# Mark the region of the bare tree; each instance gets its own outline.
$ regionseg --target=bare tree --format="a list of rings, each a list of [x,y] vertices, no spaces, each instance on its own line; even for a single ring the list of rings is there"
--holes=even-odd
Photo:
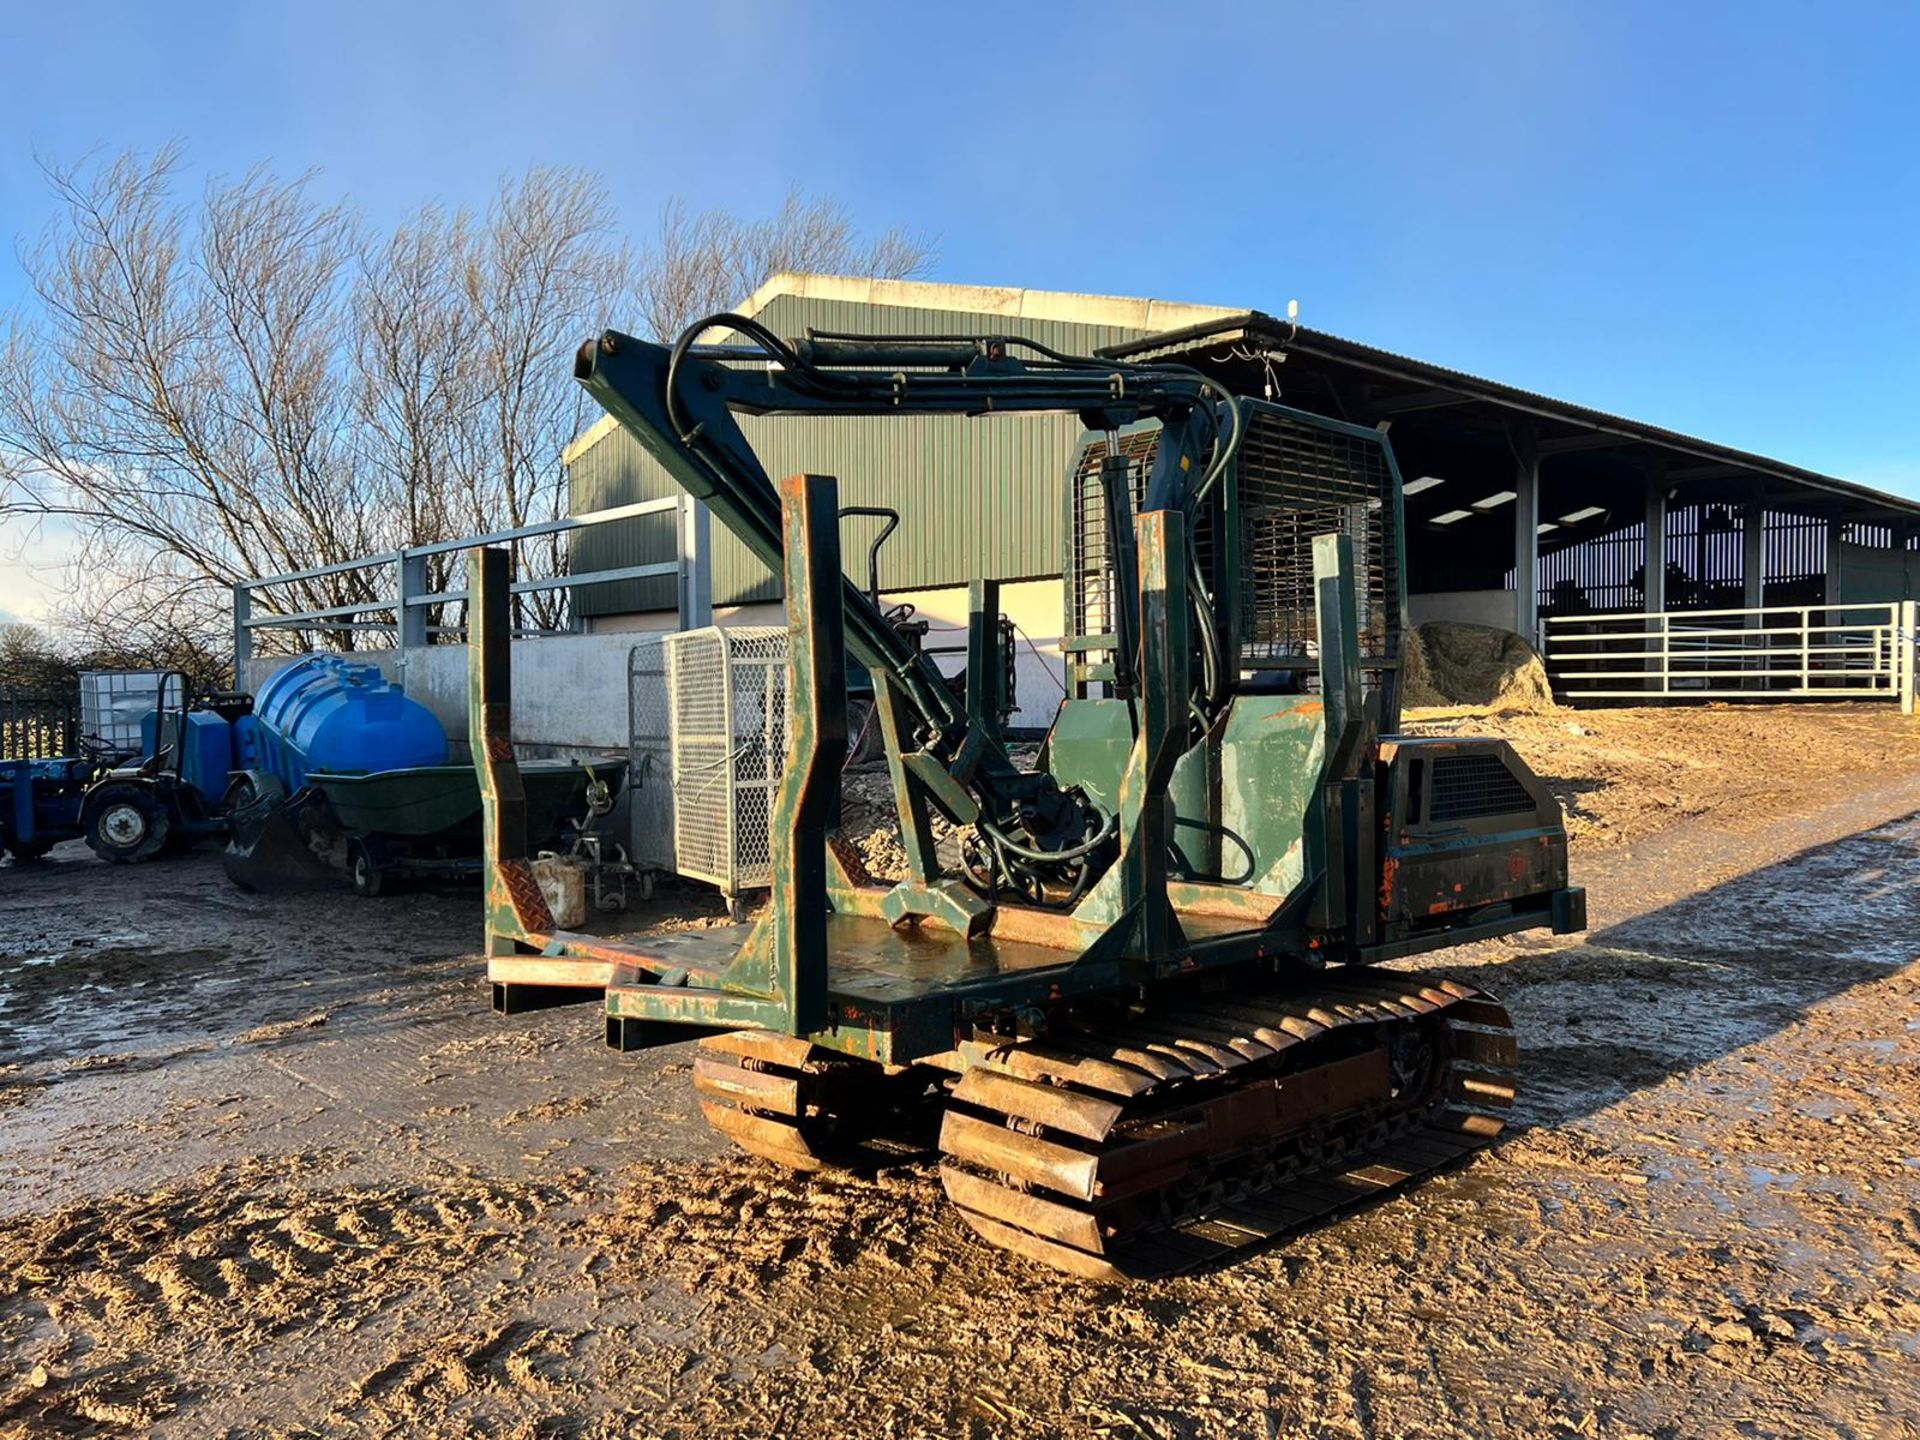
[[[789,271],[903,278],[925,273],[935,256],[935,245],[927,236],[894,228],[869,241],[860,235],[842,204],[792,190],[774,215],[756,222],[721,210],[692,215],[681,200],[670,201],[662,212],[656,242],[643,258],[638,285],[640,312],[651,335],[663,339],[675,338],[695,319],[736,306],[776,272]]]
[[[196,202],[177,197],[182,154],[174,148],[46,171],[59,217],[24,259],[37,305],[0,329],[0,515],[65,517],[79,534],[67,619],[87,644],[214,645],[225,629],[231,585],[491,529],[520,527],[567,513],[563,447],[591,418],[568,362],[581,338],[612,322],[673,335],[694,315],[735,303],[780,268],[913,274],[929,262],[927,242],[894,230],[865,243],[839,205],[791,194],[777,214],[757,222],[669,205],[656,247],[639,259],[615,236],[610,203],[598,180],[576,171],[537,168],[505,181],[481,215],[426,207],[388,234],[373,235],[347,206],[317,199],[311,175],[284,182],[263,169],[208,186]],[[310,633],[342,648],[392,621],[393,576],[376,568],[289,580],[254,594],[255,613],[330,612]],[[564,574],[568,549],[557,537],[519,545],[515,570],[529,578]],[[524,596],[524,620],[549,627],[565,619],[563,590]]]

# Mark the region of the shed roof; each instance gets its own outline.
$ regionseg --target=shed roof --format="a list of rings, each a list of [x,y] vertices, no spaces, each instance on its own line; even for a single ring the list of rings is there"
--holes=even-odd
[[[1308,367],[1320,370],[1339,413],[1367,422],[1458,406],[1460,419],[1476,412],[1485,420],[1524,416],[1537,424],[1543,455],[1642,448],[1701,461],[1684,476],[1697,487],[1718,482],[1731,494],[1742,493],[1754,480],[1825,502],[1837,517],[1905,522],[1920,520],[1920,503],[1814,470],[1315,330],[1254,310],[1135,297],[783,271],[768,279],[738,310],[755,316],[780,296],[868,305],[1072,323],[1137,332],[1137,338],[1107,347],[1111,355],[1183,354],[1200,359],[1209,348],[1249,339],[1285,352],[1293,364],[1289,377]],[[614,427],[612,417],[601,417],[569,446],[563,457],[569,464]]]

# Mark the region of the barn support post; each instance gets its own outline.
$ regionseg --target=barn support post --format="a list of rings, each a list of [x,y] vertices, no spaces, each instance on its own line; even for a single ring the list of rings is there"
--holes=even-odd
[[[1827,522],[1826,533],[1826,573],[1823,598],[1826,605],[1833,606],[1840,604],[1843,598],[1841,548],[1843,541],[1844,522],[1833,518]]]
[[[1765,506],[1762,500],[1756,499],[1743,506],[1743,559],[1742,563],[1743,607],[1757,610],[1765,604]],[[1757,626],[1760,617],[1748,616],[1748,625]]]
[[[711,529],[710,514],[705,503],[683,494],[677,511],[678,594],[679,628],[683,630],[702,628],[712,625]]]
[[[1668,492],[1664,467],[1656,460],[1647,475],[1643,580],[1643,610],[1650,618],[1643,624],[1647,639],[1641,648],[1650,654],[1645,664],[1653,678],[1650,683],[1657,692],[1664,692],[1667,684],[1666,639],[1668,628],[1664,612],[1668,606],[1665,592],[1668,507]]]
[[[1514,517],[1514,547],[1516,602],[1516,629],[1530,644],[1540,648],[1538,576],[1539,566],[1539,493],[1541,462],[1533,429],[1526,427],[1513,436],[1516,457]]]

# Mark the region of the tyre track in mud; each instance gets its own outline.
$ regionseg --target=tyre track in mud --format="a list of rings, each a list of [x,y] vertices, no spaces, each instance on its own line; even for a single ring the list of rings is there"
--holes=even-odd
[[[1405,1195],[1213,1274],[1122,1290],[1066,1284],[970,1241],[917,1156],[866,1174],[798,1180],[720,1151],[692,1114],[682,1047],[619,1060],[600,1053],[590,1010],[495,1021],[464,965],[331,957],[328,940],[286,937],[208,1048],[168,1053],[120,1022],[149,1069],[77,1068],[0,1110],[0,1145],[32,1141],[23,1166],[66,1146],[57,1200],[15,1196],[0,1223],[0,1435],[686,1435],[1482,1436],[1909,1435],[1920,1403],[1920,1049],[1920,972],[1891,936],[1920,934],[1920,900],[1899,883],[1920,851],[1920,777],[1898,777],[1755,832],[1698,821],[1577,862],[1596,899],[1588,940],[1481,946],[1422,966],[1487,985],[1513,1008],[1524,1039],[1516,1135],[1492,1153]],[[470,923],[470,901],[426,899],[406,908],[403,947],[444,954]],[[275,979],[332,965],[296,1005],[269,996]],[[1584,1018],[1630,1003],[1639,1029]]]

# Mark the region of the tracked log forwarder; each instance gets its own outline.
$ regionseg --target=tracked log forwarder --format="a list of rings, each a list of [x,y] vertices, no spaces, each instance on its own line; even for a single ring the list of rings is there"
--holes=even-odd
[[[1557,803],[1503,742],[1396,737],[1403,599],[1399,479],[1385,434],[1233,394],[1196,369],[1059,355],[1027,340],[812,336],[789,344],[743,316],[720,315],[665,348],[610,331],[580,350],[577,378],[699,500],[785,580],[790,627],[788,760],[772,816],[776,880],[765,916],[751,925],[612,940],[556,931],[519,857],[522,803],[509,736],[505,555],[474,557],[473,721],[489,807],[489,976],[503,1012],[603,994],[608,1042],[626,1050],[703,1034],[694,1080],[707,1120],[747,1150],[788,1167],[819,1168],[930,1104],[938,1105],[944,1188],[969,1224],[988,1240],[1084,1277],[1174,1272],[1284,1232],[1448,1163],[1498,1133],[1514,1094],[1515,1042],[1503,1007],[1476,989],[1379,963],[1530,928],[1582,929],[1584,893],[1567,885],[1566,837]],[[835,480],[805,474],[774,484],[741,431],[736,414],[959,415],[1072,411],[1088,428],[1067,482],[1068,695],[1031,771],[1012,762],[998,722],[1003,652],[995,584],[975,583],[963,695],[842,570]],[[850,652],[870,671],[909,873],[882,885],[835,839]],[[933,840],[936,814],[963,829],[956,866],[943,868]]]

